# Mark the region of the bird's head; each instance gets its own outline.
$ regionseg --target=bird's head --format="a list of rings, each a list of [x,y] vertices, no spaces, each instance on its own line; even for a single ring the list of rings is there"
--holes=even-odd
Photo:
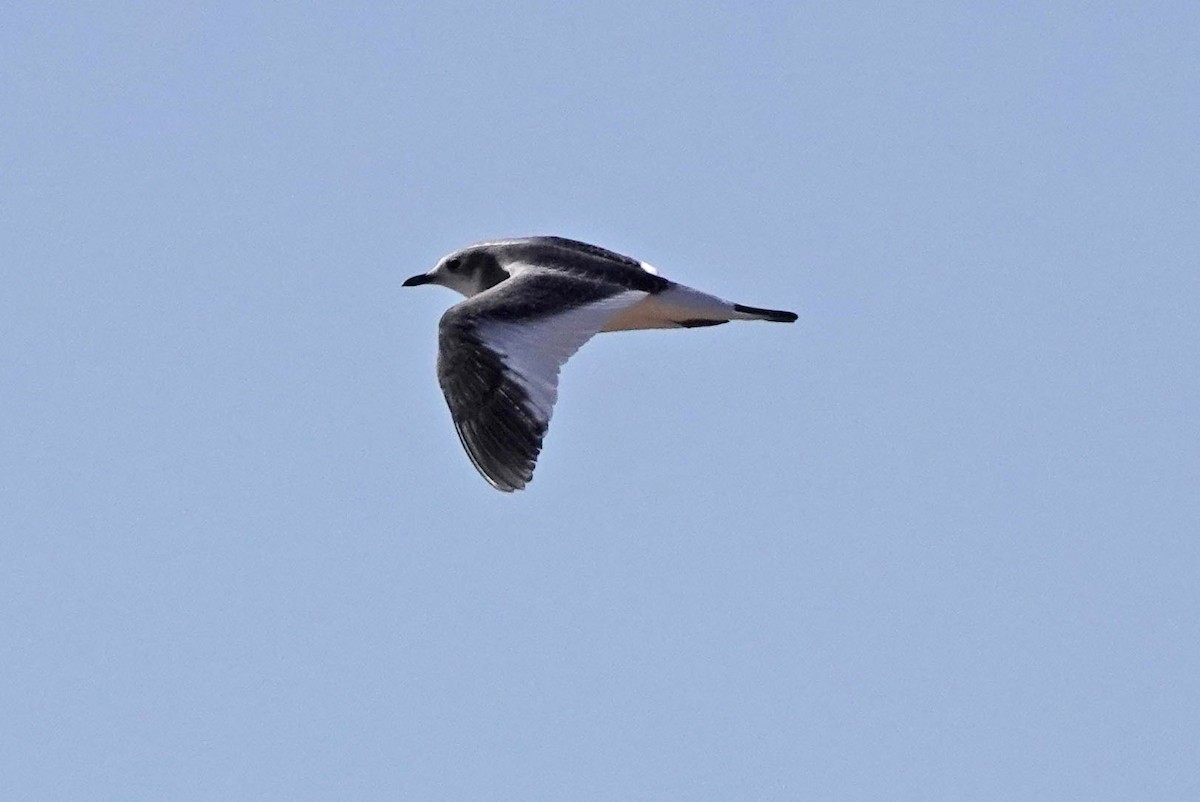
[[[495,254],[486,246],[473,246],[452,253],[442,258],[432,270],[427,273],[416,275],[403,282],[403,286],[407,287],[425,284],[436,284],[447,287],[469,298],[508,278],[509,274],[501,265]]]

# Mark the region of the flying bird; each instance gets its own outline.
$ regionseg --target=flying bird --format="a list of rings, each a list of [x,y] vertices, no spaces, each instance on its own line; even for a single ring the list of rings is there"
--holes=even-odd
[[[460,441],[477,470],[496,489],[507,492],[523,489],[531,479],[555,403],[560,367],[594,334],[610,331],[713,326],[736,320],[796,321],[796,313],[738,305],[663,278],[647,263],[592,245],[560,237],[540,236],[478,243],[444,256],[431,271],[405,280],[404,287],[438,283],[467,297],[449,308],[440,320],[437,372]]]

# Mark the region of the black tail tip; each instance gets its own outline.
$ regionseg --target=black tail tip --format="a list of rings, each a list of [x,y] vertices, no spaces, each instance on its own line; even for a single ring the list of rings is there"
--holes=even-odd
[[[756,316],[762,319],[774,322],[782,322],[786,323],[795,322],[798,318],[797,314],[789,311],[765,309],[747,306],[739,304],[734,304],[735,311]]]

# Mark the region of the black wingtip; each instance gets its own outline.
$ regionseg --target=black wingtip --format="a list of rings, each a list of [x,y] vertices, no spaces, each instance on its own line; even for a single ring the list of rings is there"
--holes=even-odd
[[[774,310],[752,307],[739,304],[734,304],[735,311],[756,316],[761,319],[773,322],[781,322],[788,323],[795,322],[798,318],[797,314],[789,311],[779,310]]]

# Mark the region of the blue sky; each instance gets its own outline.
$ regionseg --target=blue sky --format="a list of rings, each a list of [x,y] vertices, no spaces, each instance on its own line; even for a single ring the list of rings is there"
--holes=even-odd
[[[36,4],[10,8],[0,29],[0,237],[5,289],[0,298],[0,782],[12,799],[1182,799],[1200,796],[1200,325],[1200,59],[1200,11],[1187,4],[915,4],[520,4]],[[444,289],[400,290],[400,282],[471,240],[536,233],[573,235],[654,263],[667,276],[744,303],[798,311],[799,323],[599,336],[567,365],[547,446],[530,490],[508,498],[486,486],[461,452],[434,377],[436,319],[456,297]]]

